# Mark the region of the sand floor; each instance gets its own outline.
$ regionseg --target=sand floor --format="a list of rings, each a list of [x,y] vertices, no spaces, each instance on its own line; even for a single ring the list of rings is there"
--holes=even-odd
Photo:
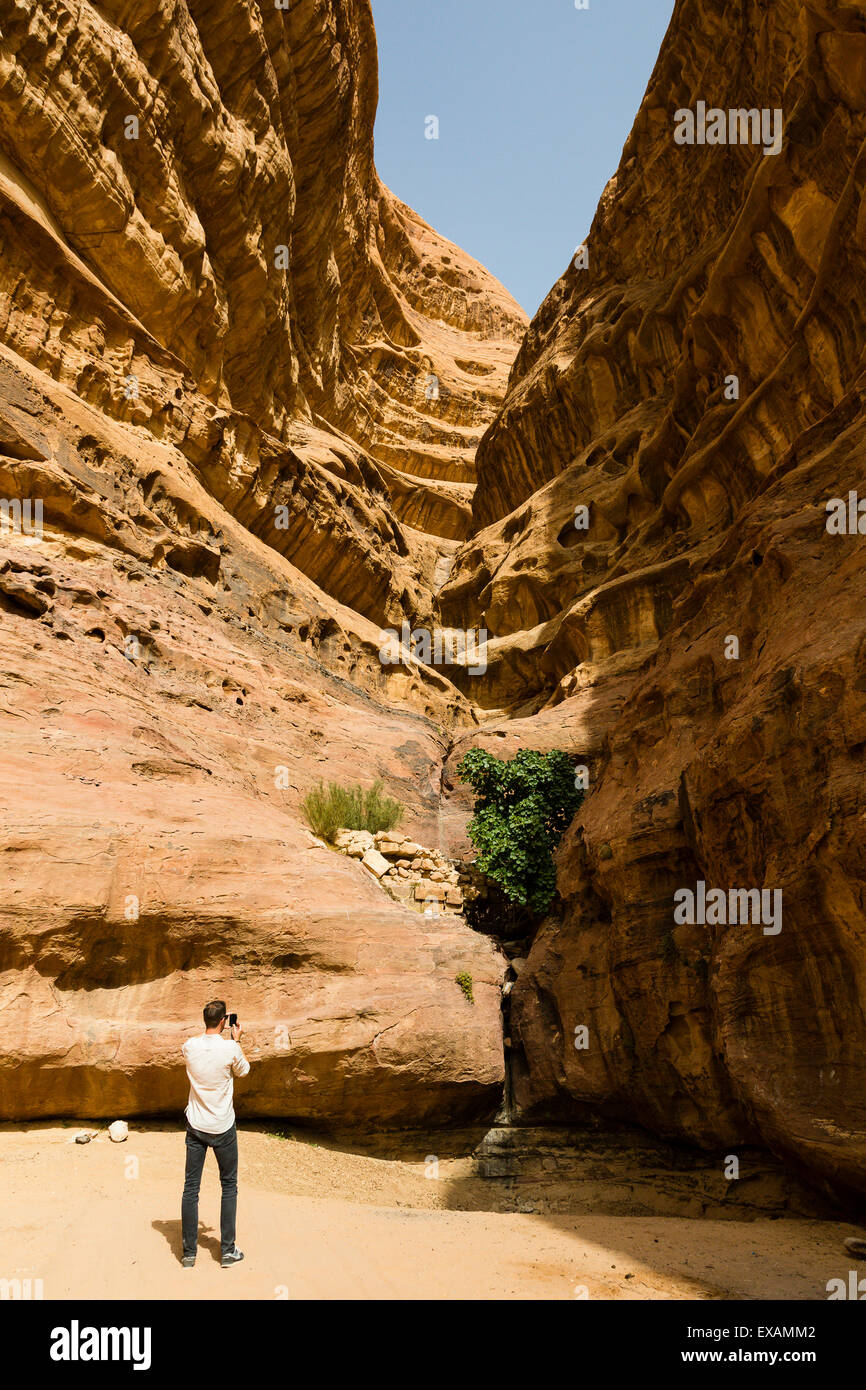
[[[858,1266],[841,1245],[845,1236],[864,1233],[853,1225],[793,1218],[741,1221],[617,1215],[523,1213],[511,1210],[465,1209],[474,1192],[456,1166],[443,1161],[436,1179],[425,1177],[424,1164],[276,1137],[263,1131],[241,1129],[238,1243],[247,1258],[227,1272],[219,1267],[219,1186],[215,1161],[209,1155],[201,1190],[199,1256],[194,1270],[180,1267],[180,1209],[184,1154],[183,1133],[166,1127],[134,1129],[126,1143],[113,1145],[103,1130],[88,1146],[72,1142],[81,1124],[0,1129],[0,1187],[3,1193],[1,1277],[41,1279],[44,1298],[245,1299],[699,1299],[826,1299],[826,1282]]]

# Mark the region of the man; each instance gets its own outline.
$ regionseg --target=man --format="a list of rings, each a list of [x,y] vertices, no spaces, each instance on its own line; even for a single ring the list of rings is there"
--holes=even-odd
[[[202,1171],[208,1147],[213,1148],[218,1162],[222,1190],[221,1205],[221,1266],[226,1269],[244,1258],[235,1244],[238,1154],[237,1135],[233,1102],[233,1076],[244,1077],[251,1069],[239,1043],[243,1030],[238,1023],[230,1027],[231,1041],[221,1036],[227,1020],[225,1001],[215,999],[204,1007],[205,1033],[189,1039],[182,1048],[190,1084],[189,1102],[185,1112],[187,1121],[185,1183],[182,1201],[183,1268],[191,1268],[195,1265],[198,1231],[198,1201]]]

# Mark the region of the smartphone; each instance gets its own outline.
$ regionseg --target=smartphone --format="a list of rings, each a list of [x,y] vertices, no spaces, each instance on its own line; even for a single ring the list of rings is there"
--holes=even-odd
[[[228,1023],[229,1029],[237,1025],[237,1013],[230,1013],[228,1016]]]

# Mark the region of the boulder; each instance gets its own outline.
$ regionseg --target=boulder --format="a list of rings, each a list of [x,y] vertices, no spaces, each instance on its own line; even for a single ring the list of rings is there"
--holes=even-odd
[[[373,835],[365,831],[352,831],[346,843],[346,851],[350,857],[363,859],[364,855],[375,849]]]
[[[446,892],[442,885],[425,879],[415,883],[414,888],[414,898],[418,901],[424,901],[433,900],[437,902],[444,902],[446,896]]]
[[[375,849],[372,848],[367,850],[362,859],[363,865],[373,873],[376,877],[381,879],[390,869],[390,865],[387,859]]]

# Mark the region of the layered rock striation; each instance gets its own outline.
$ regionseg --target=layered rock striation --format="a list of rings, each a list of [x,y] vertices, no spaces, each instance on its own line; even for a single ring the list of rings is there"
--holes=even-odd
[[[443,675],[413,660],[387,669],[379,659],[382,625],[431,620],[434,589],[471,520],[475,446],[499,401],[526,317],[495,280],[392,196],[375,173],[372,135],[377,93],[375,38],[368,0],[293,0],[292,5],[47,0],[8,7],[0,38],[0,491],[3,781],[0,1013],[17,1046],[1,1065],[0,1106],[5,1116],[171,1111],[183,1097],[176,1047],[209,996],[229,994],[245,1022],[256,1062],[246,1112],[399,1123],[492,1112],[501,1091],[500,957],[458,920],[425,923],[369,885],[366,872],[317,844],[304,826],[299,803],[319,778],[367,784],[382,776],[407,807],[407,830],[437,844],[440,771],[451,725],[475,719],[470,705]],[[469,1006],[454,978],[465,970],[478,982]]]
[[[558,853],[563,912],[543,925],[513,994],[517,1108],[522,1115],[577,1117],[588,1107],[709,1148],[761,1142],[839,1187],[863,1189],[866,1119],[864,1076],[864,796],[866,535],[829,525],[828,502],[866,499],[866,361],[866,17],[861,6],[737,3],[722,10],[698,0],[679,0],[639,114],[585,244],[534,319],[512,372],[505,404],[478,449],[477,534],[460,553],[441,601],[449,621],[471,623],[484,615],[492,634],[481,700],[494,718],[477,737],[492,749],[562,746],[592,768],[591,792]],[[677,111],[780,111],[785,129],[777,154],[757,144],[676,144]],[[750,920],[677,918],[678,892],[716,889],[781,893],[781,930]]]
[[[129,4],[122,0],[80,4],[48,1],[13,7],[0,44],[0,193],[4,271],[0,310],[3,343],[102,412],[185,454],[209,493],[330,595],[377,622],[423,611],[437,557],[469,533],[475,447],[497,404],[526,319],[521,310],[484,269],[429,228],[382,186],[374,168],[372,134],[377,92],[375,40],[368,0],[301,0],[285,10],[249,3]]]

